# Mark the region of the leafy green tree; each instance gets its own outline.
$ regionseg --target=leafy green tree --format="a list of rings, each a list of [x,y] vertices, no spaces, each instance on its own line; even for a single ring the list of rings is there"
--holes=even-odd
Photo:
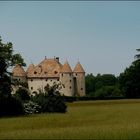
[[[118,83],[118,79],[112,74],[106,74],[100,75],[102,74],[97,74],[97,76],[93,76],[92,74],[87,74],[85,80],[86,78],[86,94],[89,96],[94,96],[94,94],[95,94],[97,90],[101,89],[102,87],[109,86],[114,86]]]
[[[138,55],[135,55],[135,57],[138,61],[140,58],[140,54],[136,54]],[[139,52],[140,52],[140,49],[135,49]]]
[[[86,92],[87,96],[88,95],[95,91],[95,78],[92,73],[91,74],[87,74],[85,78]]]
[[[11,75],[8,71],[7,69],[11,66],[15,65],[17,63],[25,66],[25,64],[22,57],[18,54],[13,54],[13,48],[12,43],[3,43],[1,37],[0,38],[0,116],[11,115],[16,115],[23,114],[23,108],[22,103],[18,100],[11,96]]]
[[[12,66],[18,63],[19,64],[25,66],[24,60],[23,59],[20,54],[13,54],[13,48],[12,43],[8,42],[9,43],[3,43],[1,37],[0,38],[0,95],[1,97],[5,96],[8,97],[6,96],[11,96],[11,82],[10,73],[7,71],[8,67]]]
[[[126,68],[124,72],[120,74],[119,79],[120,87],[123,93],[126,97],[131,97],[129,98],[136,97],[140,97],[140,62],[139,55],[136,55],[138,59],[137,59],[133,62],[132,63],[130,66],[131,67]]]
[[[11,96],[11,80],[7,72],[6,67],[7,69],[7,64],[6,64],[4,59],[0,57],[0,98],[8,97]]]
[[[104,86],[101,88],[97,90],[96,91],[94,95],[92,96],[97,97],[122,97],[123,96],[118,86],[114,85],[116,86]]]
[[[0,38],[0,59],[4,59],[8,69],[9,66],[12,66],[16,64],[20,64],[22,66],[26,66],[26,65],[23,59],[20,54],[16,54],[12,53],[14,52],[12,43],[11,42],[5,43],[3,43],[1,37]]]

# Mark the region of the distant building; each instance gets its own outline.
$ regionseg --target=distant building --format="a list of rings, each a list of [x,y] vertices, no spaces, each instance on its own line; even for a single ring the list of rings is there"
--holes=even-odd
[[[16,65],[13,69],[13,79],[17,79],[19,81],[28,83],[29,91],[30,89],[31,94],[38,94],[39,90],[39,89],[44,90],[44,87],[48,84],[51,86],[55,82],[57,84],[59,83],[63,85],[61,91],[62,94],[66,96],[84,96],[85,94],[85,71],[79,61],[72,72],[72,70],[67,60],[64,64],[64,65],[61,64],[58,57],[55,58],[51,59],[49,59],[45,58],[44,60],[37,65],[35,66],[32,64],[29,65],[25,73],[24,69],[19,65]]]

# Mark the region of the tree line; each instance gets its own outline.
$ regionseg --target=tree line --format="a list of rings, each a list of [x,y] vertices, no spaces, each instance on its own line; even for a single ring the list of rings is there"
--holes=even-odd
[[[140,97],[140,54],[137,54],[134,56],[135,60],[131,63],[132,64],[123,71],[125,72],[120,73],[120,75],[116,77],[115,75],[111,74],[97,74],[97,76],[95,76],[91,73],[86,75],[86,90],[87,96],[94,97],[121,97],[132,98],[136,98]],[[137,49],[138,53],[140,50],[140,49]]]

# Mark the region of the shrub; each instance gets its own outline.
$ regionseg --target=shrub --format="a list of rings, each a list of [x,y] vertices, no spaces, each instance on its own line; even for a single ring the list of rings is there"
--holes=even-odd
[[[24,109],[23,105],[20,100],[17,99],[13,97],[10,97],[6,98],[0,98],[0,117],[5,116],[13,116],[20,115],[24,114]]]
[[[25,114],[34,114],[42,112],[41,111],[41,106],[40,106],[36,103],[32,101],[28,101],[30,102],[24,103],[24,108]]]
[[[20,87],[16,92],[14,95],[14,97],[15,97],[19,99],[24,102],[27,101],[31,100],[30,99],[29,92],[26,88]]]
[[[37,104],[41,106],[41,112],[56,112],[65,113],[67,108],[67,107],[62,96],[60,94],[58,88],[59,90],[59,85],[53,84],[55,85],[51,86],[47,85],[45,88],[45,92],[41,92],[41,90],[39,94],[33,97],[32,98],[33,101],[37,103]]]

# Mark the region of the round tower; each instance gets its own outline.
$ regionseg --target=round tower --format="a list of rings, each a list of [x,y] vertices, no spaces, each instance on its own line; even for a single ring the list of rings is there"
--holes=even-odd
[[[60,81],[62,85],[62,95],[69,96],[73,96],[74,94],[74,89],[73,76],[71,68],[68,62],[66,61],[64,65],[63,65],[61,70],[60,73]]]
[[[19,81],[20,82],[26,82],[26,74],[23,68],[18,64],[17,63],[13,69],[12,74],[13,79],[15,79]]]
[[[74,95],[77,96],[85,96],[85,72],[81,64],[79,63],[81,62],[78,62],[75,67],[73,71],[74,81]]]

